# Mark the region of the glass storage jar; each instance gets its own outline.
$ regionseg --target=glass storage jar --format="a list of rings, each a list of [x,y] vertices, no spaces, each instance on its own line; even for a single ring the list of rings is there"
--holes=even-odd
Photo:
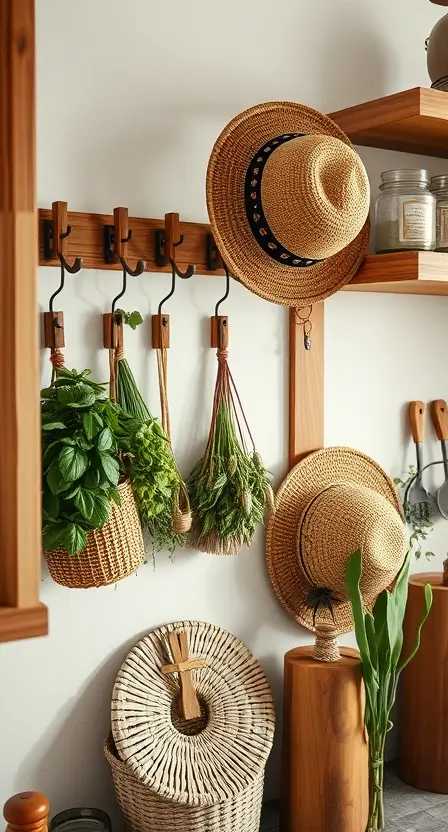
[[[436,241],[436,200],[429,187],[429,173],[423,169],[402,169],[388,171],[381,173],[380,195],[377,199],[375,209],[376,251],[380,253],[407,250],[434,250]]]
[[[448,252],[448,174],[432,177],[431,182],[431,190],[436,198],[436,251]]]

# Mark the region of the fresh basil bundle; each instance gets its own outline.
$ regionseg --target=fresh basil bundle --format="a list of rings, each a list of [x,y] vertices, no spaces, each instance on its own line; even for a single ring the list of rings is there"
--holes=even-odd
[[[90,370],[81,373],[60,369],[54,385],[41,391],[42,449],[43,547],[49,552],[63,546],[71,556],[85,548],[88,530],[101,528],[109,518],[112,500],[119,504],[120,499],[117,487],[120,475],[126,473],[119,456],[131,448],[133,438],[141,425],[140,421],[130,417],[108,399],[104,385],[95,383],[88,378]]]

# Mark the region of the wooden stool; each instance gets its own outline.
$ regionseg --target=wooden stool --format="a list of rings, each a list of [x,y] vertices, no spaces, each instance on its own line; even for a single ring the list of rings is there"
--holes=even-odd
[[[428,573],[412,576],[409,580],[409,593],[404,625],[403,658],[408,655],[414,641],[416,631],[424,609],[423,586],[429,582],[433,589],[433,603],[428,619],[422,629],[420,650],[404,671],[402,677],[400,775],[405,782],[416,788],[428,791],[448,794],[448,585],[444,586],[442,574]]]
[[[369,802],[368,771],[368,748],[364,728],[363,684],[358,650],[340,647],[341,659],[333,662],[321,662],[313,658],[313,647],[302,647],[286,652],[284,666],[284,686],[281,826],[282,832],[359,832],[367,826]]]

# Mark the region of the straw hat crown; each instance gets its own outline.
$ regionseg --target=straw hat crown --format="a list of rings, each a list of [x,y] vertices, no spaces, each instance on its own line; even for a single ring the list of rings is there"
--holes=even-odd
[[[263,209],[270,229],[283,246],[305,258],[320,260],[333,256],[353,241],[363,228],[368,213],[370,193],[368,177],[362,161],[353,148],[337,138],[326,135],[308,135],[297,137],[277,147],[268,157],[264,168],[261,186]]]
[[[362,552],[363,571],[360,584],[360,589],[367,604],[392,583],[403,561],[406,549],[406,535],[401,517],[387,498],[369,487],[347,482],[332,485],[322,491],[308,504],[299,520],[298,529],[298,555],[301,567],[313,587],[328,588],[340,602],[347,599],[345,571],[348,558],[358,547]]]

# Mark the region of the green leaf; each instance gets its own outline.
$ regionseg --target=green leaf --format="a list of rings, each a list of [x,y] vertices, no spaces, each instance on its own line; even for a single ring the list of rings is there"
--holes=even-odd
[[[74,501],[76,506],[87,521],[88,520],[95,528],[101,528],[109,517],[110,511],[110,504],[108,500],[102,493],[89,490],[80,487]]]
[[[44,526],[42,533],[42,545],[43,549],[49,552],[53,551],[65,545],[63,540],[64,532],[64,525],[60,524],[52,524]]]
[[[95,393],[88,384],[81,382],[57,387],[57,400],[60,405],[72,408],[82,408],[92,406],[96,401]]]
[[[46,476],[46,480],[52,494],[57,495],[61,493],[69,488],[69,483],[67,483],[61,472],[57,463],[54,463],[50,468]]]
[[[407,666],[417,653],[420,646],[421,638],[421,630],[429,615],[432,606],[433,596],[432,588],[430,584],[426,584],[424,591],[424,599],[425,605],[423,614],[415,636],[415,640],[408,657],[398,666],[398,675]]]
[[[75,555],[85,547],[87,540],[87,533],[79,524],[72,522],[68,522],[63,528],[63,532],[61,536],[62,543],[70,555]]]
[[[89,442],[94,436],[94,428],[93,411],[88,411],[83,414],[82,418],[83,422],[83,426],[86,437]]]
[[[113,436],[109,428],[105,427],[100,433],[97,439],[97,449],[100,453],[111,449],[113,445]]]
[[[389,675],[391,667],[391,654],[392,650],[389,636],[388,621],[388,608],[390,601],[390,597],[388,591],[384,590],[378,597],[375,603],[373,613],[374,617],[376,638],[378,646],[378,663],[381,677],[385,677]]]
[[[52,422],[48,423],[43,423],[42,426],[42,430],[45,431],[58,430],[62,430],[66,428],[65,424],[61,422]]]
[[[101,473],[99,469],[91,467],[86,472],[83,478],[82,483],[83,487],[88,488],[94,488],[100,485]]]
[[[81,477],[87,469],[89,462],[87,454],[85,451],[77,447],[67,446],[62,449],[59,455],[58,460],[59,467],[62,475],[68,483],[73,482]]]
[[[403,642],[403,623],[406,607],[408,595],[408,580],[411,554],[408,552],[397,578],[396,582],[391,594],[393,605],[395,608],[395,626],[394,639],[391,638],[392,651],[391,662],[394,667],[398,664],[402,650]]]
[[[102,467],[104,472],[110,483],[114,486],[118,485],[119,477],[119,464],[115,458],[106,453],[100,453],[99,455]]]
[[[120,506],[121,504],[121,498],[119,490],[116,488],[111,488],[109,491],[108,496],[109,500],[113,501],[116,505]]]
[[[371,661],[373,667],[378,671],[378,647],[376,638],[374,618],[370,612],[365,612],[365,627]]]
[[[357,549],[350,557],[346,566],[346,582],[354,619],[356,637],[362,660],[369,664],[371,663],[370,654],[365,625],[364,606],[362,597],[359,586],[362,570],[362,557],[361,550]]]
[[[137,326],[141,325],[143,323],[143,319],[142,316],[139,311],[133,311],[129,316],[128,323],[130,327],[134,330],[135,330]]]

